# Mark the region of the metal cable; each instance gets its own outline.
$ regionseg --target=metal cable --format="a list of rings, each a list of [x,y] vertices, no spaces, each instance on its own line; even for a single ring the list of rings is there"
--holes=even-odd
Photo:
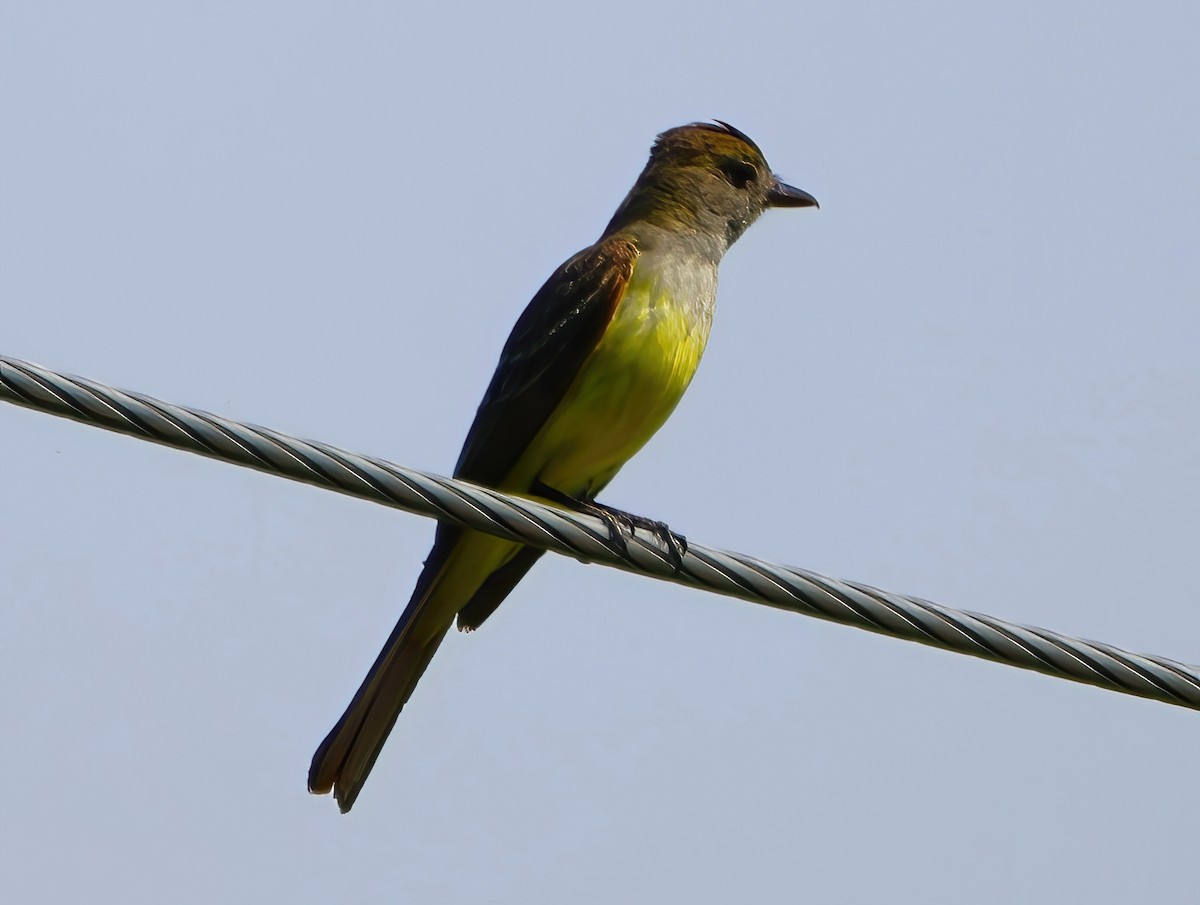
[[[691,543],[678,568],[657,538],[642,530],[626,541],[614,540],[605,521],[463,482],[434,475],[176,405],[0,356],[0,400],[365,499],[548,549],[585,561],[599,563],[758,603],[1112,690],[1200,710],[1200,668],[1151,655],[1134,654],[1103,643],[1081,640],[1042,629],[1011,624],[982,614],[954,610],[931,602]]]

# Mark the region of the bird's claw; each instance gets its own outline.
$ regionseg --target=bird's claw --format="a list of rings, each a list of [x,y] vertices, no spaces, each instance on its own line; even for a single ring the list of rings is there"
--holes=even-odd
[[[683,560],[688,550],[686,537],[672,531],[666,523],[603,506],[593,504],[610,528],[610,539],[621,546],[623,552],[628,553],[628,547],[625,535],[633,538],[638,528],[648,532],[666,549],[667,558],[675,574],[682,572]]]
[[[652,534],[662,547],[666,549],[667,559],[676,575],[682,571],[683,561],[688,549],[686,537],[671,531],[666,523],[650,519],[590,501],[576,499],[540,482],[532,488],[538,495],[580,512],[592,515],[601,519],[609,529],[609,541],[621,556],[628,556],[627,538],[633,538],[639,528]]]

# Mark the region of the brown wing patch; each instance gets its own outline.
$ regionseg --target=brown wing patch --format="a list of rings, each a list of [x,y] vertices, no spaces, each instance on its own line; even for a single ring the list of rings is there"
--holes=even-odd
[[[491,486],[501,484],[564,396],[584,362],[598,344],[628,286],[639,253],[631,240],[618,234],[584,250],[561,266],[535,295],[516,324],[502,352],[500,361],[468,434],[454,473],[458,477]]]

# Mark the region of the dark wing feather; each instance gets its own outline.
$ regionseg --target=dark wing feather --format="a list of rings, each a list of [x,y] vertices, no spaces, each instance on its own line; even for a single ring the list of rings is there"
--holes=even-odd
[[[523,312],[504,347],[496,371],[479,408],[456,465],[455,476],[489,486],[500,486],[561,400],[583,364],[599,342],[627,288],[638,253],[631,240],[618,236],[603,240],[569,259],[548,279]]]
[[[458,477],[493,486],[500,485],[561,400],[583,363],[596,347],[627,287],[638,251],[629,240],[611,237],[575,256],[556,271],[529,304],[511,333],[463,448],[455,473]],[[343,813],[351,808],[399,713],[413,691],[449,626],[441,627],[424,645],[413,642],[412,630],[462,530],[439,523],[435,543],[408,607],[344,715],[318,748],[309,772],[309,789],[320,794],[333,789]],[[491,574],[459,614],[460,628],[475,628],[489,616],[544,551],[523,546],[510,561]]]
[[[543,549],[527,546],[521,548],[513,558],[490,575],[457,615],[458,630],[475,631],[495,611],[518,583],[546,551]]]
[[[589,247],[563,264],[538,291],[514,326],[463,447],[454,475],[492,487],[501,484],[560,402],[585,361],[598,344],[628,286],[638,252],[630,240],[614,236]],[[458,613],[459,628],[471,631],[480,626],[545,551],[526,547],[490,576]],[[460,530],[441,523],[437,543],[452,546]]]

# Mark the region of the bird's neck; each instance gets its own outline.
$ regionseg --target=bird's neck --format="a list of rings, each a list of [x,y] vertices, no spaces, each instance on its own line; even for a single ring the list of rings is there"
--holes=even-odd
[[[656,258],[667,257],[674,258],[684,265],[715,268],[720,262],[728,247],[723,237],[716,236],[708,231],[683,227],[678,224],[662,224],[646,218],[618,224],[614,222],[604,234],[604,238],[619,235],[629,238],[641,254]]]

